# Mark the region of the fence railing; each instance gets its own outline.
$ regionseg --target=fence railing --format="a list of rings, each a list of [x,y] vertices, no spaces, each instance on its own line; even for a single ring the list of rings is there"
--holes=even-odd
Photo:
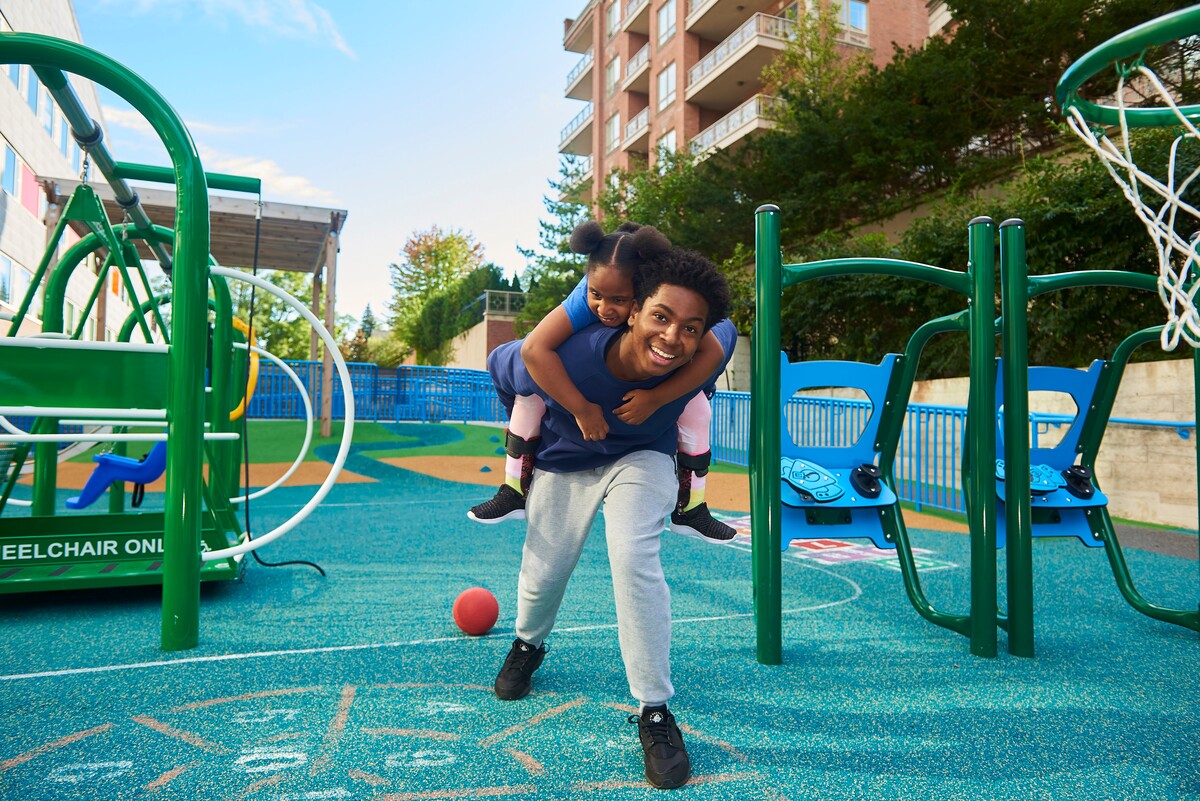
[[[375,421],[466,422],[504,423],[507,419],[487,372],[478,370],[421,366],[398,366],[395,376],[382,374],[376,364],[348,364],[354,390],[357,419]],[[965,507],[960,470],[965,439],[966,407],[908,404],[893,470],[899,496],[919,508],[928,507],[964,513]],[[785,408],[782,433],[803,447],[838,447],[851,445],[864,429],[872,408],[867,400],[796,395]],[[715,461],[742,466],[749,466],[750,418],[750,393],[721,391],[712,400],[711,450]],[[258,386],[248,413],[255,418],[295,418],[303,415],[303,406],[294,384],[274,364],[261,364]],[[1046,446],[1055,436],[1050,430],[1070,423],[1074,416],[1033,412],[1030,416],[1032,446]],[[290,360],[289,364],[308,389],[315,410],[320,412],[321,362]],[[1112,417],[1112,424],[1174,428],[1180,437],[1189,438],[1196,422],[1173,422]],[[334,380],[333,418],[344,417],[344,402],[339,381]]]

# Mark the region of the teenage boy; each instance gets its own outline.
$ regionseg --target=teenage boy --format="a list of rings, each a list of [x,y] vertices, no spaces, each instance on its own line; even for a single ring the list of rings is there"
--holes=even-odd
[[[678,499],[674,457],[677,446],[676,421],[691,394],[665,405],[639,425],[624,424],[614,412],[630,390],[653,387],[691,360],[704,334],[711,329],[724,351],[724,361],[711,377],[715,380],[732,355],[737,333],[726,317],[730,306],[729,286],[711,262],[696,253],[675,248],[640,270],[635,287],[636,302],[626,326],[615,328],[593,325],[575,334],[557,349],[571,379],[589,401],[604,409],[610,431],[603,440],[584,440],[573,416],[543,393],[530,378],[520,358],[520,341],[506,344],[492,352],[487,364],[503,403],[510,407],[516,395],[541,394],[547,405],[527,507],[527,531],[518,586],[516,638],[493,686],[499,699],[518,700],[530,692],[532,676],[546,655],[545,639],[551,631],[567,585],[601,505],[604,509],[605,532],[613,579],[620,649],[631,693],[640,704],[640,713],[634,717],[643,749],[646,779],[657,788],[681,787],[690,777],[690,764],[681,733],[667,705],[675,693],[670,678],[671,598],[659,558],[660,535]]]

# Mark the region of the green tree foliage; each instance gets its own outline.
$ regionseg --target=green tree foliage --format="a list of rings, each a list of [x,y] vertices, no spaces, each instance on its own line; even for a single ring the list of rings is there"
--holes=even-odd
[[[565,298],[582,277],[586,262],[585,258],[571,252],[568,246],[569,235],[577,225],[591,218],[591,212],[587,204],[579,198],[579,189],[584,178],[584,162],[568,155],[561,161],[558,181],[549,181],[552,193],[542,198],[548,215],[539,220],[539,241],[536,247],[518,249],[527,262],[524,278],[526,293],[525,306],[516,321],[517,335],[522,336],[534,327],[542,318]]]
[[[484,319],[487,290],[510,291],[520,292],[519,280],[506,280],[501,269],[495,265],[487,264],[472,271],[449,288],[428,298],[413,324],[413,338],[408,341],[416,352],[418,364],[444,366],[450,359],[452,340]]]
[[[388,332],[381,332],[377,330],[368,340],[368,351],[370,355],[370,361],[381,367],[394,368],[403,363],[410,350]]]
[[[1145,20],[1190,4],[1177,0],[949,0],[954,36],[930,40],[919,50],[899,51],[883,70],[855,58],[843,60],[834,42],[837,30],[830,11],[799,20],[796,33],[764,77],[784,103],[777,111],[778,128],[745,142],[733,152],[718,152],[698,163],[684,155],[621,172],[596,202],[602,213],[658,226],[676,243],[702,251],[720,263],[730,258],[739,244],[751,241],[753,209],[766,202],[780,205],[785,239],[809,238],[830,230],[848,231],[861,223],[885,218],[920,202],[928,193],[967,189],[994,181],[1019,165],[1024,153],[1061,143],[1061,116],[1053,104],[1054,87],[1068,64],[1107,38]]]
[[[967,221],[976,216],[989,216],[998,222],[1014,217],[1025,222],[1027,260],[1031,274],[1118,269],[1156,275],[1157,263],[1149,235],[1104,167],[1092,158],[1034,158],[1014,178],[994,189],[987,198],[953,193],[943,198],[930,212],[915,221],[896,246],[889,246],[877,235],[853,237],[829,233],[784,252],[788,263],[843,256],[897,257],[954,270],[967,269]],[[884,278],[841,278],[807,283],[785,290],[780,311],[786,346],[793,358],[841,358],[877,361],[885,352],[901,350],[912,331],[926,320],[961,309],[963,300],[955,294],[910,282]],[[1030,307],[1031,335],[1029,349],[1031,363],[1085,366],[1093,359],[1109,356],[1122,339],[1137,330],[1162,323],[1166,316],[1155,293],[1100,288],[1072,290],[1037,297]],[[962,338],[947,334],[929,345],[919,373],[924,378],[966,374],[967,358]],[[1134,134],[1134,160],[1151,174],[1163,176],[1173,132],[1150,129]],[[1185,174],[1200,165],[1200,148],[1184,147],[1178,154]],[[1136,354],[1141,359],[1177,357],[1147,345]]]
[[[228,282],[236,317],[252,323],[259,346],[281,359],[308,359],[310,354],[311,328],[308,322],[289,305],[274,295],[243,281],[232,280]],[[307,308],[312,308],[312,281],[311,274],[291,271],[259,271],[259,276],[293,296]],[[335,338],[351,324],[350,317],[342,316],[335,321],[335,331],[331,333]],[[253,316],[251,316],[251,302],[253,298]]]
[[[365,363],[372,361],[370,345],[368,338],[363,328],[359,327],[355,332],[354,336],[349,340],[344,340],[339,343],[339,349],[345,361]]]
[[[426,304],[435,296],[444,292],[469,273],[483,264],[483,249],[472,234],[456,229],[444,230],[435,225],[430,230],[413,233],[402,248],[402,262],[388,265],[391,284],[394,295],[390,305],[390,322],[394,335],[411,348],[417,349],[417,341],[427,335],[418,328],[418,321]]]
[[[364,310],[360,324],[361,329],[368,339],[373,335],[377,322],[369,303]]]
[[[776,129],[700,160],[680,153],[616,174],[596,202],[602,215],[656,225],[677,244],[699,250],[720,263],[742,296],[737,323],[745,331],[752,315],[747,298],[754,209],[768,202],[781,207],[783,240],[796,258],[889,254],[959,269],[966,264],[966,223],[974,214],[1026,218],[1032,270],[1068,269],[1067,265],[1139,265],[1148,270],[1146,236],[1103,170],[1088,156],[1058,164],[1049,154],[1078,147],[1064,128],[1052,95],[1065,69],[1098,43],[1156,16],[1191,5],[1183,0],[948,0],[951,36],[926,42],[920,49],[897,51],[884,69],[839,56],[831,10],[800,20],[794,37],[764,78],[781,101]],[[916,323],[955,310],[957,300],[935,291],[867,280],[841,289],[829,281],[784,299],[784,339],[794,356],[872,358],[901,346]],[[1075,361],[1101,354],[1112,343],[1106,333],[1134,320],[1140,303],[1117,297],[1108,302],[1079,292],[1077,299],[1039,301],[1038,308],[1053,317],[1047,340],[1076,342],[1063,356]],[[853,236],[862,227],[939,199],[939,205],[892,247],[879,238]],[[1167,50],[1167,69],[1185,100],[1197,98],[1193,56]],[[927,352],[926,375],[955,372],[956,345],[937,343]],[[1092,98],[1112,88],[1113,76],[1101,74],[1087,89]],[[990,205],[973,198],[981,189],[1008,181]]]

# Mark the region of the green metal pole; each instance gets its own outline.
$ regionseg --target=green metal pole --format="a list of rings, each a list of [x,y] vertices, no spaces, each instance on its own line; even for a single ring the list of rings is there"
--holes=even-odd
[[[971,589],[969,637],[971,654],[993,658],[997,653],[997,628],[996,504],[994,478],[995,444],[995,224],[991,218],[979,217],[969,222],[968,272],[972,280],[969,329],[970,351],[967,430],[963,466],[963,487],[966,495],[971,557],[970,580]]]
[[[757,635],[757,659],[761,664],[781,665],[781,506],[779,480],[781,445],[779,352],[780,348],[780,304],[782,259],[780,241],[780,209],[773,205],[763,205],[756,210],[756,312],[753,326],[750,461],[753,590]]]
[[[168,168],[134,163],[116,162],[115,173],[119,178],[173,184],[175,179],[173,171]],[[257,178],[220,173],[205,172],[207,188],[255,194],[261,193],[261,179]]]
[[[46,66],[73,73],[107,88],[125,100],[146,119],[166,148],[175,175],[176,201],[174,268],[172,274],[173,313],[170,376],[168,391],[168,448],[166,472],[162,629],[161,647],[165,650],[187,649],[198,645],[200,546],[202,499],[202,452],[207,303],[207,255],[209,251],[208,199],[205,178],[197,149],[181,119],[159,93],[135,73],[106,56],[80,44],[37,34],[0,33],[0,63],[38,64],[39,73],[55,81],[52,91],[62,97],[63,81],[45,71]]]
[[[1014,218],[1004,221],[1000,226],[1002,333],[1004,387],[1003,400],[1004,412],[1003,419],[1006,498],[1005,506],[1008,622],[1008,649],[1015,656],[1034,657],[1033,597],[1031,532],[1029,403],[1028,396],[1028,314],[1029,289],[1023,221]]]

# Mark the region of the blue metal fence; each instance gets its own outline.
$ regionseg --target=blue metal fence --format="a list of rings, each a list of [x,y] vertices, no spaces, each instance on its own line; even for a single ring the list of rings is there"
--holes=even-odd
[[[486,371],[422,366],[400,366],[394,376],[382,374],[374,364],[350,364],[357,420],[399,420],[429,422],[505,422],[507,418]],[[893,469],[899,496],[917,506],[965,512],[960,470],[966,420],[966,407],[909,404]],[[783,433],[803,447],[839,447],[851,444],[863,430],[871,410],[870,401],[796,395],[784,411]],[[717,392],[713,399],[711,445],[714,460],[729,464],[749,466],[750,394],[745,392]],[[250,406],[251,418],[296,418],[304,414],[300,396],[293,382],[275,365],[262,361],[257,391]],[[309,361],[288,361],[312,396],[314,409],[319,414],[321,363]],[[1036,446],[1049,427],[1071,422],[1073,416],[1036,413],[1030,415],[1032,443]],[[1112,423],[1172,427],[1185,439],[1196,424],[1113,418]],[[340,382],[334,379],[333,414],[335,420],[345,415]]]
[[[910,403],[898,447],[894,470],[899,496],[921,508],[925,506],[959,512],[965,511],[959,469],[966,417],[966,407],[944,407]],[[843,447],[852,444],[864,429],[871,411],[871,403],[865,400],[804,396],[795,396],[785,407],[781,432],[802,447]],[[714,460],[748,467],[750,394],[745,392],[717,392],[713,399],[713,425],[711,444]]]

